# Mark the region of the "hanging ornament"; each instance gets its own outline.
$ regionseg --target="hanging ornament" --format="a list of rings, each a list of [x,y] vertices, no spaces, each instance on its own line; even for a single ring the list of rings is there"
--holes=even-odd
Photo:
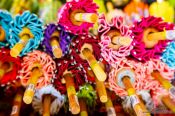
[[[41,87],[43,88],[37,90],[35,93],[32,104],[33,108],[41,114],[39,115],[47,116],[54,115],[58,113],[60,109],[63,106],[64,102],[64,98],[65,100],[64,96],[61,95],[59,91],[56,90],[53,86],[54,85],[48,85],[44,87]]]
[[[0,11],[0,48],[9,46],[9,43],[8,43],[10,36],[9,31],[10,27],[10,23],[12,20],[12,18],[9,12],[1,10]]]
[[[175,51],[175,42],[174,41],[170,43],[169,43],[165,50],[162,54],[162,58],[161,56],[162,61],[166,63],[170,68],[175,69],[175,61],[174,63],[175,59],[174,61],[175,57],[175,53],[174,55]]]
[[[146,18],[142,18],[142,20],[135,23],[135,25],[131,28],[132,32],[133,40],[132,45],[135,47],[131,50],[131,54],[132,56],[140,61],[147,61],[151,59],[152,58],[156,59],[160,57],[162,53],[165,49],[167,47],[167,43],[170,42],[171,42],[172,37],[168,35],[171,35],[167,33],[170,33],[168,32],[174,29],[174,25],[169,23],[163,22],[161,18],[157,18],[152,16]]]
[[[72,37],[71,37],[70,33],[64,31],[64,29],[61,25],[53,24],[48,24],[44,32],[44,39],[42,43],[43,46],[45,51],[56,58],[59,58],[65,55],[66,54],[68,54],[69,46]]]
[[[21,15],[16,16],[14,20],[11,24],[10,35],[11,35],[9,41],[11,49],[10,53],[12,57],[22,56],[28,54],[26,53],[30,52],[38,47],[40,43],[43,39],[43,25],[41,21],[35,14],[31,14],[30,12],[26,11]]]
[[[59,59],[56,61],[57,65],[58,73],[57,72],[57,77],[54,81],[54,84],[57,89],[63,94],[66,94],[67,91],[67,93],[69,104],[69,108],[72,114],[78,114],[80,111],[80,105],[78,101],[78,96],[77,98],[76,90],[78,90],[78,87],[84,83],[83,76],[84,75],[80,68],[79,64],[75,63],[74,60],[67,59],[65,58],[61,58],[63,59]]]
[[[15,58],[11,57],[10,54],[10,50],[8,49],[3,48],[1,49],[0,50],[0,84],[1,86],[10,85],[10,84],[15,82],[16,81],[18,77],[18,73],[21,68],[21,61],[19,57]]]
[[[123,18],[121,17],[116,17],[112,19],[110,23],[107,22],[104,16],[103,16],[99,18],[99,32],[101,40],[99,44],[101,47],[101,54],[106,61],[111,65],[115,65],[117,60],[121,60],[125,57],[130,55],[130,51],[132,50],[133,46],[131,44],[132,40],[131,33],[132,33],[129,28],[123,23]]]
[[[84,84],[84,85],[80,87],[80,89],[77,94],[79,100],[80,106],[80,115],[83,116],[88,116],[88,110],[93,110],[90,108],[94,108],[94,107],[96,103],[96,93],[93,88],[90,84]]]
[[[73,0],[69,2],[68,2],[64,5],[62,7],[59,11],[58,14],[58,22],[68,31],[69,31],[74,34],[79,34],[88,33],[89,28],[92,27],[93,27],[93,23],[97,22],[98,17],[97,12],[98,7],[97,6],[92,0]]]
[[[23,57],[22,68],[20,72],[20,76],[21,84],[26,87],[25,94],[24,92],[23,100],[26,104],[30,104],[32,102],[34,94],[36,89],[42,88],[42,87],[50,84],[52,79],[53,78],[55,77],[55,73],[56,67],[55,63],[50,56],[43,52],[36,50],[35,51],[28,53],[27,56]]]
[[[104,71],[100,65],[99,61],[101,62],[103,61],[102,57],[100,53],[100,46],[98,44],[99,40],[94,36],[88,35],[82,35],[78,36],[72,41],[70,49],[70,53],[71,55],[76,61],[77,62],[81,64],[82,64],[83,67],[85,67],[89,65],[90,67],[93,71],[95,75],[99,81],[105,81],[107,77],[106,73]],[[79,44],[76,44],[77,43]]]

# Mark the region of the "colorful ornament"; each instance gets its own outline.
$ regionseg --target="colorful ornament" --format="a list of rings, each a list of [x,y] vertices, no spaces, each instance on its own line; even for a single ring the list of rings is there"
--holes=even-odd
[[[166,63],[170,68],[175,69],[175,61],[174,63],[175,59],[175,42],[174,41],[170,43],[169,43],[164,52],[162,54],[162,58],[161,56],[162,61]]]
[[[43,46],[46,52],[50,54],[52,56],[53,56],[57,58],[59,58],[65,55],[66,54],[68,54],[69,46],[72,37],[71,36],[68,32],[65,32],[63,27],[61,25],[53,24],[48,24],[44,32],[44,39],[42,43]]]
[[[1,49],[0,50],[0,85],[2,86],[9,85],[17,80],[18,76],[18,73],[21,68],[21,61],[19,57],[15,58],[14,58],[10,56],[10,50],[8,49],[3,48]]]
[[[80,106],[80,115],[86,115],[84,114],[88,115],[88,108],[90,111],[90,108],[94,108],[94,107],[96,103],[96,97],[97,99],[96,93],[93,88],[90,84],[84,84],[84,85],[80,87],[80,89],[77,94],[79,100]]]
[[[61,95],[59,91],[57,91],[52,85],[48,85],[44,87],[41,87],[43,88],[37,90],[35,93],[34,98],[32,104],[32,105],[36,112],[37,110],[41,115],[45,116],[47,115],[51,116],[49,115],[54,115],[58,113],[60,109],[63,106],[64,102],[64,98],[65,100],[64,96]]]
[[[170,42],[170,40],[166,40],[166,37],[160,35],[155,38],[155,34],[158,35],[156,34],[165,30],[170,30],[174,29],[174,26],[175,25],[164,22],[163,22],[161,18],[157,18],[152,16],[146,18],[142,18],[142,20],[135,23],[135,25],[131,28],[132,32],[133,40],[132,45],[135,47],[131,50],[131,54],[132,56],[140,61],[147,61],[151,59],[152,58],[156,59],[160,57],[163,51],[166,47],[168,42]]]
[[[49,55],[43,52],[36,50],[35,51],[28,53],[27,56],[23,57],[22,68],[20,72],[20,76],[21,84],[26,87],[27,87],[25,92],[24,95],[23,100],[26,104],[30,104],[32,101],[35,91],[35,89],[38,89],[45,86],[50,84],[53,77],[54,79],[55,77],[56,65],[55,63]]]
[[[112,19],[110,23],[107,22],[104,16],[103,16],[99,18],[99,29],[98,29],[101,36],[100,35],[101,40],[99,44],[101,47],[101,54],[106,61],[111,65],[115,65],[117,61],[125,57],[130,55],[130,51],[132,50],[133,46],[131,44],[132,40],[131,35],[132,32],[130,31],[129,27],[125,26],[123,22],[123,18],[121,17],[116,17]]]
[[[62,7],[59,11],[58,16],[58,22],[68,31],[69,31],[74,34],[81,34],[85,33],[87,34],[90,27],[93,27],[93,23],[95,23],[96,22],[98,18],[97,13],[98,6],[91,0],[73,0],[69,2],[68,2],[64,5]]]
[[[57,77],[54,81],[55,88],[56,87],[62,94],[66,94],[67,91],[67,94],[69,102],[69,107],[72,114],[78,114],[80,111],[80,106],[78,100],[78,98],[76,94],[76,89],[77,91],[78,87],[84,83],[83,77],[84,73],[81,70],[80,65],[76,63],[72,60],[64,58],[63,59],[59,59],[56,61],[57,65],[58,73],[57,72]]]
[[[41,20],[34,14],[31,14],[28,10],[21,15],[16,16],[14,20],[11,24],[10,35],[11,35],[9,41],[11,49],[10,53],[12,57],[22,56],[28,54],[26,53],[30,52],[38,47],[40,43],[43,39],[43,25]]]
[[[9,46],[9,43],[8,43],[10,36],[9,31],[10,27],[10,23],[12,20],[12,18],[9,12],[2,10],[0,10],[0,48],[4,47]]]
[[[71,43],[70,50],[70,54],[76,61],[76,62],[80,63],[84,67],[90,66],[90,67],[93,71],[95,75],[98,79],[100,81],[105,81],[107,77],[106,73],[104,71],[101,66],[100,67],[99,61],[101,62],[103,61],[102,57],[100,53],[100,46],[98,44],[99,40],[94,36],[88,35],[81,35],[74,38],[74,39]]]

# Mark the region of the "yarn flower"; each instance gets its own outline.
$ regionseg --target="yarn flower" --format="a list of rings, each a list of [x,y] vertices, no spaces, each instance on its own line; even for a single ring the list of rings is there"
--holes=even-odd
[[[59,11],[58,14],[58,22],[65,27],[65,29],[69,31],[74,34],[81,34],[86,33],[87,35],[89,28],[93,26],[93,23],[84,21],[86,18],[85,14],[84,16],[77,17],[79,18],[77,19],[82,18],[82,21],[77,21],[75,17],[77,13],[93,13],[93,15],[92,16],[96,14],[97,14],[97,10],[98,6],[94,3],[93,4],[93,0],[73,0],[69,2],[68,2],[64,5],[62,7]]]
[[[170,68],[175,69],[175,42],[174,41],[172,42],[168,45],[163,53],[162,52],[161,60],[167,64]]]
[[[138,91],[142,90],[146,90],[148,89],[144,87],[144,80],[146,79],[146,75],[145,72],[146,68],[145,68],[143,63],[139,62],[129,59],[125,59],[127,58],[123,59],[119,60],[121,61],[117,61],[115,67],[113,67],[113,68],[109,74],[109,80],[108,78],[110,89],[112,90],[118,95],[121,97],[126,96],[127,96],[127,93],[125,89],[116,83],[118,83],[118,81],[117,76],[119,71],[125,68],[126,69],[132,69],[134,72],[135,76],[132,76],[135,78],[130,78],[134,88]]]
[[[84,84],[84,85],[80,87],[80,89],[77,94],[78,98],[81,98],[87,100],[85,101],[88,106],[91,107],[95,105],[95,101],[97,97],[96,94],[96,93],[93,88],[90,84]]]
[[[102,63],[106,63],[103,59],[101,55],[100,47],[98,43],[99,41],[95,36],[89,35],[80,35],[73,39],[70,46],[70,53],[69,53],[72,59],[75,59],[76,62],[82,65],[84,72],[85,72],[89,69],[93,70],[93,71],[97,77],[101,78],[103,82],[106,78],[106,74],[105,73],[99,64]],[[88,81],[94,81],[94,79],[90,78],[89,78],[85,80]],[[99,70],[100,71],[100,75],[98,72],[95,71]]]
[[[133,46],[131,44],[132,41],[131,36],[131,32],[129,28],[125,24],[124,26],[123,18],[121,17],[116,17],[112,19],[110,23],[107,22],[104,16],[101,16],[99,19],[99,29],[98,29],[101,36],[101,40],[99,44],[101,47],[101,54],[106,61],[110,64],[113,65],[113,64],[115,65],[117,60],[118,60],[126,56],[130,55],[130,51],[132,50]],[[121,45],[122,42],[119,42],[118,44],[114,42],[114,37],[118,37],[117,36],[125,37],[123,40],[124,43],[128,43],[128,45]],[[118,39],[118,41],[120,41],[120,37]],[[116,33],[117,31],[118,33],[118,34]],[[128,39],[129,43],[127,41]]]
[[[145,63],[144,66],[145,68],[146,66],[146,77],[144,85],[145,89],[146,87],[147,89],[152,91],[152,94],[153,100],[156,105],[160,103],[161,103],[160,100],[160,95],[161,97],[163,92],[164,94],[162,95],[167,95],[169,94],[172,99],[174,95],[171,95],[171,90],[169,90],[170,94],[166,89],[166,85],[162,83],[165,82],[163,83],[168,83],[170,84],[172,79],[174,78],[174,70],[168,67],[169,66],[160,60],[158,59],[151,59],[151,60]],[[155,72],[155,71],[158,72],[155,74],[158,75],[157,73],[158,73],[162,76],[162,79],[157,79],[157,77],[154,77],[155,75],[151,74]],[[175,97],[174,98],[175,100]]]
[[[54,53],[54,46],[56,45],[51,46],[50,42],[52,41],[51,39],[54,37],[58,38],[56,39],[59,44],[57,45],[60,46],[62,55],[63,56],[68,53],[69,47],[69,45],[71,41],[71,35],[67,32],[65,32],[63,27],[61,25],[57,24],[49,24],[44,31],[44,39],[42,43],[42,45],[43,45],[45,49],[44,50],[53,57],[54,56],[53,51]],[[58,36],[55,35],[58,34]],[[52,36],[53,34],[53,37]]]
[[[1,77],[0,81],[0,85],[3,86],[8,84],[8,85],[12,83],[13,82],[15,82],[18,76],[18,72],[21,68],[21,61],[19,57],[15,58],[11,57],[10,55],[10,51],[11,50],[7,49],[2,48],[1,50],[0,48],[0,57],[1,55],[0,60],[0,79]]]
[[[8,41],[10,36],[9,31],[10,27],[10,23],[12,20],[12,18],[9,12],[1,10],[0,11],[0,34],[1,32],[0,39],[0,48],[4,47],[9,45]]]
[[[55,87],[63,94],[66,94],[67,92],[67,95],[69,103],[69,108],[72,114],[78,114],[80,111],[80,106],[78,100],[77,100],[78,98],[76,94],[76,90],[78,90],[78,87],[84,83],[83,74],[84,76],[83,72],[80,67],[79,64],[74,62],[74,60],[63,58],[64,59],[60,59],[55,63],[57,63],[58,73],[57,72],[57,77],[54,82]]]
[[[152,33],[167,30],[171,30],[175,27],[173,26],[175,25],[164,22],[163,21],[161,18],[158,18],[151,16],[145,18],[144,19],[143,17],[141,21],[136,22],[134,26],[131,28],[132,32],[132,36],[134,37],[132,44],[135,47],[131,50],[131,54],[132,56],[140,61],[147,61],[151,59],[151,58],[156,59],[160,58],[161,55],[163,51],[166,47],[169,40],[154,40],[152,37],[152,40],[149,40],[148,37],[150,33]]]
[[[57,74],[57,78],[54,79],[54,84],[57,90],[58,90],[62,93],[60,94],[66,94],[66,87],[65,83],[66,83],[64,78],[63,77],[64,72],[69,71],[75,76],[74,79],[75,87],[78,91],[79,86],[83,84],[84,82],[84,78],[83,80],[84,73],[80,67],[81,67],[80,64],[77,63],[73,60],[71,60],[67,58],[60,58],[62,59],[57,59],[56,62],[58,71]]]
[[[32,105],[36,112],[37,110],[41,115],[44,114],[44,110],[43,108],[45,101],[44,103],[44,99],[49,99],[45,97],[45,95],[51,97],[49,113],[51,114],[49,115],[54,115],[58,113],[61,107],[63,106],[64,102],[64,96],[61,95],[60,92],[55,89],[52,85],[47,85],[49,86],[46,86],[36,91],[32,104]]]
[[[12,21],[10,28],[10,36],[11,34],[9,41],[11,49],[11,55],[15,57],[19,55],[20,56],[26,55],[29,51],[30,52],[38,47],[40,43],[43,39],[43,24],[41,20],[34,14],[32,14],[28,11],[24,11],[22,15],[17,15],[14,20],[15,21]]]
[[[54,78],[55,77],[56,65],[55,63],[49,55],[43,52],[36,50],[35,51],[28,53],[27,56],[23,57],[22,68],[20,72],[20,76],[21,82],[23,86],[26,86],[30,83],[28,82],[31,77],[31,75],[33,68],[38,67],[40,68],[43,74],[42,75],[38,80],[37,83],[36,88],[40,88],[47,85],[51,83],[52,78]]]

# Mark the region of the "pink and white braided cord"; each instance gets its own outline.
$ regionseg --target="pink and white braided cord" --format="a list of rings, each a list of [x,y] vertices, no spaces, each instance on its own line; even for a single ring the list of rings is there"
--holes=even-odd
[[[160,101],[160,95],[161,97],[163,92],[163,95],[168,95],[168,91],[164,89],[160,83],[151,76],[151,74],[154,70],[158,70],[162,76],[166,79],[170,81],[171,80],[174,78],[174,70],[173,70],[166,64],[160,60],[158,59],[153,59],[149,60],[149,61],[145,63],[146,71],[147,72],[145,72],[147,76],[145,81],[146,81],[145,83],[145,87],[148,88],[148,89],[153,91],[152,95],[154,103],[157,105],[158,104],[162,101]],[[169,97],[173,98],[172,96]]]
[[[109,47],[110,42],[111,44],[111,39],[110,37],[106,35],[111,29],[115,28],[120,32],[121,36],[131,37],[131,30],[129,30],[129,26],[128,28],[125,24],[124,26],[123,18],[121,17],[116,17],[111,20],[111,23],[108,23],[103,14],[99,19],[99,26],[98,30],[100,34],[101,32],[101,42],[99,44],[101,47],[101,52],[102,52],[101,54],[106,61],[110,64],[114,64],[119,60],[122,58],[122,60],[125,56],[129,56],[130,55],[130,51],[131,51],[133,47],[132,45],[126,46],[122,46],[117,50],[114,49]]]
[[[117,84],[116,76],[118,71],[123,68],[132,68],[135,72],[135,83],[133,84],[134,88],[138,91],[143,90],[147,90],[144,86],[144,81],[143,81],[146,77],[145,72],[145,68],[143,67],[143,63],[134,61],[135,60],[130,60],[125,58],[124,60],[121,60],[116,63],[118,65],[115,65],[115,66],[111,71],[109,74],[109,81],[108,79],[110,87],[117,95],[118,95],[122,97],[122,96],[126,96],[128,95],[125,89],[121,87],[118,85]]]
[[[49,55],[43,52],[36,50],[34,51],[29,53],[23,58],[22,69],[20,72],[20,76],[21,82],[23,86],[27,86],[28,82],[28,81],[31,77],[30,78],[31,70],[31,69],[33,65],[35,62],[39,62],[39,63],[42,67],[43,76],[42,76],[38,79],[36,88],[40,88],[42,87],[50,84],[53,77],[55,77],[56,64],[55,63]]]

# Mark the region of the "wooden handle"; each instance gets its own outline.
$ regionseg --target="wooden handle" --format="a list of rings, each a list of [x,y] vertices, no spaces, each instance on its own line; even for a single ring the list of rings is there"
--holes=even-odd
[[[129,46],[131,44],[132,40],[130,37],[128,37],[116,36],[112,38],[112,43],[117,44],[115,45],[125,46]]]
[[[74,82],[74,77],[73,79],[72,74],[68,73],[64,75],[64,76],[66,83],[67,92],[69,103],[70,111],[71,109],[72,114],[78,114],[80,111],[80,107],[77,96],[76,97],[76,92]]]
[[[108,98],[107,100],[107,94],[106,89],[104,83],[105,82],[100,81],[96,78],[95,77],[96,85],[96,89],[99,96],[101,102],[103,103],[107,102]]]
[[[20,110],[22,102],[22,98],[23,94],[22,90],[19,90],[14,99],[13,104],[11,115],[12,116],[19,116],[20,114]]]
[[[148,34],[147,38],[149,39],[147,40],[153,41],[166,40],[166,34],[163,30],[163,32],[156,32],[149,34]]]
[[[55,32],[53,33],[55,36],[52,37],[50,43],[52,48],[52,51],[54,55],[56,58],[60,58],[62,56],[62,51],[59,43],[57,39],[59,37],[59,33],[57,34],[57,32]],[[56,33],[56,35],[54,33]],[[55,36],[57,36],[55,37]]]
[[[5,33],[4,29],[0,26],[0,42],[6,41],[5,40]]]
[[[145,47],[148,48],[152,48],[161,40],[165,40],[166,39],[165,34],[164,32],[158,32],[158,30],[154,28],[148,28],[144,30],[143,39],[144,44],[145,42]]]
[[[11,71],[9,69],[11,68],[12,70],[11,66],[12,67],[10,63],[9,62],[5,62],[1,64],[0,67],[0,81],[1,79],[4,75],[5,73]]]
[[[43,102],[43,116],[50,116],[50,112],[51,100],[51,95],[47,94],[48,95],[44,95],[43,98],[44,99]]]
[[[10,54],[12,57],[16,57],[19,56],[20,52],[22,51],[29,39],[30,39],[28,35],[24,35],[19,42],[14,45],[10,52]]]
[[[107,111],[107,116],[116,116],[115,108],[114,107],[111,99],[108,95],[108,99],[106,103],[105,102],[105,106]]]
[[[162,100],[163,104],[168,108],[174,113],[175,113],[175,102],[173,102],[169,96],[163,96],[161,100]]]
[[[40,69],[35,67],[32,72],[29,81],[28,79],[29,83],[28,86],[25,91],[24,95],[23,100],[26,104],[30,104],[32,102],[35,91],[35,87],[37,83],[37,80],[40,79],[38,78],[42,76],[42,71],[41,73]]]
[[[80,98],[79,100],[80,108],[80,116],[88,116],[87,107],[86,108],[86,103],[85,99]]]
[[[133,106],[134,110],[137,115],[138,116],[151,116],[149,112],[146,108],[144,104],[143,103],[136,94],[136,92],[133,86],[132,85],[132,84],[129,77],[128,76],[124,76],[123,79],[124,80],[122,80],[126,90],[127,90],[129,97],[130,95],[131,102]]]
[[[88,48],[84,48],[84,50],[82,52],[84,56],[88,62],[95,75],[99,81],[105,81],[107,77],[107,76],[103,69],[102,70],[102,66],[101,68],[100,66],[92,53]]]
[[[19,33],[20,39],[20,41],[14,45],[10,52],[10,54],[12,57],[16,57],[19,56],[20,53],[25,46],[29,40],[30,39],[34,37],[34,36],[30,30],[29,28],[24,27],[20,34]]]
[[[96,23],[98,19],[98,15],[94,13],[76,13],[74,17],[75,20],[81,22],[95,23]]]
[[[164,88],[168,90],[173,86],[167,79],[163,78],[159,71],[153,71],[151,74],[151,76],[155,78],[160,84],[161,82],[161,84]]]

